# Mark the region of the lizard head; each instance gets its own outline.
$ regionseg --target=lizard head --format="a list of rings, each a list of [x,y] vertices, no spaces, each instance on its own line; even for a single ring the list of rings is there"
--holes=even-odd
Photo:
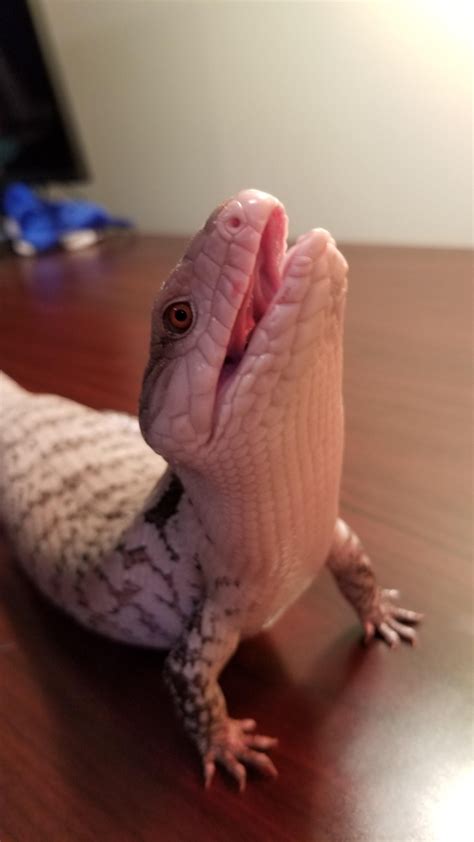
[[[313,229],[287,250],[287,217],[283,205],[274,196],[255,190],[244,190],[217,208],[188,245],[185,254],[163,285],[153,306],[150,354],[143,381],[139,414],[142,433],[148,444],[175,466],[205,464],[217,447],[225,447],[226,436],[233,435],[244,421],[247,432],[262,422],[263,416],[267,425],[291,399],[295,380],[308,373],[322,328],[316,316],[327,307],[340,316],[347,266],[329,234],[322,229]]]

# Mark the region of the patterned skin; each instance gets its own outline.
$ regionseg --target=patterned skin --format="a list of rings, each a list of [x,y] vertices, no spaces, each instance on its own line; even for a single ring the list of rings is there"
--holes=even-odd
[[[217,208],[189,245],[185,255],[161,289],[153,309],[150,356],[144,377],[139,416],[142,440],[136,420],[116,413],[100,413],[56,396],[28,394],[3,374],[1,381],[1,513],[25,570],[50,599],[88,627],[125,642],[169,649],[164,675],[185,728],[201,754],[206,785],[212,780],[218,762],[245,788],[247,765],[273,777],[277,772],[267,752],[277,741],[256,733],[255,721],[231,719],[217,678],[242,638],[268,626],[303,592],[326,562],[362,621],[367,641],[377,632],[393,647],[402,639],[413,643],[420,614],[396,606],[397,592],[381,590],[358,538],[337,515],[343,446],[342,345],[347,265],[328,232],[315,228],[286,249],[287,218],[281,202],[267,194],[248,189]]]

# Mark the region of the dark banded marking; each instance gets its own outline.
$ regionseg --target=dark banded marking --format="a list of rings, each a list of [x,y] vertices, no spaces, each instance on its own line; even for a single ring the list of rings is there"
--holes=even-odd
[[[92,470],[96,474],[102,473],[105,467],[114,467],[118,464],[122,464],[127,458],[150,463],[150,454],[146,451],[138,452],[136,448],[136,437],[127,438],[121,437],[111,441],[110,436],[104,436],[105,443],[101,444],[100,451],[101,460],[99,464],[84,463],[80,471],[74,472],[77,474]],[[97,437],[93,437],[89,430],[87,434],[74,436],[60,441],[51,443],[50,447],[37,452],[37,461],[25,468],[20,472],[9,474],[9,483],[13,485],[29,477],[33,466],[44,465],[50,457],[71,451],[77,452],[83,446],[90,446],[91,442],[97,445]],[[122,452],[120,457],[109,462],[101,461],[104,454],[111,455],[118,451]],[[141,474],[141,466],[136,466],[136,472]],[[133,475],[135,466],[131,464],[130,469]]]
[[[179,591],[176,586],[172,572],[166,572],[159,567],[153,560],[148,553],[145,546],[141,546],[131,549],[122,550],[124,558],[124,569],[128,570],[132,569],[135,565],[143,564],[152,569],[155,574],[158,575],[167,587],[170,593],[170,599],[166,599],[161,593],[154,592],[153,596],[159,602],[175,612],[182,621],[187,622],[189,617],[182,609],[179,600]]]
[[[99,503],[109,498],[111,494],[121,491],[125,492],[120,498],[114,501],[113,511],[119,511],[123,506],[123,513],[126,514],[129,507],[134,498],[127,495],[127,486],[122,482],[116,482],[90,491],[88,498],[79,506],[74,511],[74,520],[83,513],[92,510],[94,503]],[[53,491],[43,491],[40,496],[28,502],[26,511],[22,512],[19,518],[12,523],[11,528],[13,532],[20,531],[34,510],[43,506],[56,498],[59,500],[65,491],[73,489],[77,487],[78,483],[68,485],[67,479],[62,487]],[[51,529],[48,525],[46,532],[42,533],[42,537]],[[107,467],[113,467],[113,463],[108,463]],[[60,522],[63,520],[61,516],[56,522]],[[121,464],[123,460],[117,461],[116,464]],[[100,514],[104,517],[105,513]]]
[[[162,529],[170,518],[177,512],[178,506],[183,494],[183,487],[181,482],[175,474],[171,474],[169,486],[155,505],[144,514],[145,521],[154,524],[158,530]]]
[[[182,484],[178,477],[174,474],[171,474],[170,482],[168,487],[156,504],[144,514],[144,519],[146,523],[151,523],[155,526],[171,560],[176,562],[180,560],[179,556],[175,549],[170,544],[165,528],[168,521],[177,511],[184,492]]]
[[[69,422],[77,422],[80,417],[82,429],[92,428],[95,426],[101,428],[100,421],[100,417],[95,416],[87,417],[82,416],[76,411],[62,415],[57,413],[57,408],[54,407],[55,412],[45,416],[43,412],[38,413],[39,418],[36,422],[33,414],[33,423],[25,424],[21,422],[24,417],[24,409],[19,413],[19,417],[11,419],[11,424],[18,433],[18,437],[12,438],[8,438],[8,445],[13,448],[19,445],[24,447],[24,438],[41,432],[46,428],[53,428],[60,427]],[[27,418],[31,422],[31,415]]]

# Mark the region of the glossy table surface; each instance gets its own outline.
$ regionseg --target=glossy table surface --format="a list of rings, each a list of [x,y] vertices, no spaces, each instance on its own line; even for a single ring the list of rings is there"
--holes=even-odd
[[[92,636],[45,604],[21,575],[4,540],[0,552],[0,842],[187,842],[191,840],[303,842],[455,842],[474,838],[472,822],[472,671],[471,448],[471,257],[469,252],[356,246],[343,248],[351,267],[346,336],[345,390],[347,435],[341,507],[343,514],[363,538],[384,585],[401,588],[404,604],[427,613],[418,647],[389,650],[380,640],[364,649],[356,619],[325,572],[271,631],[243,644],[222,677],[231,713],[256,717],[262,730],[281,738],[274,756],[281,776],[274,782],[251,777],[246,793],[240,796],[223,775],[208,793],[202,789],[197,756],[182,734],[161,681],[162,655],[121,646]],[[31,390],[56,392],[93,406],[135,411],[148,340],[150,303],[160,281],[183,251],[181,239],[131,236],[71,255],[0,259],[0,360],[2,368]]]

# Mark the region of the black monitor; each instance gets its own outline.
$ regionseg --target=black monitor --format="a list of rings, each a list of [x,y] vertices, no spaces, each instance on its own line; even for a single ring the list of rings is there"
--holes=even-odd
[[[23,181],[32,185],[50,182],[67,182],[81,180],[86,177],[85,163],[72,129],[71,121],[65,106],[64,97],[60,96],[58,74],[52,70],[52,56],[46,45],[43,28],[39,26],[39,10],[24,0],[0,0],[0,189],[11,181]]]

